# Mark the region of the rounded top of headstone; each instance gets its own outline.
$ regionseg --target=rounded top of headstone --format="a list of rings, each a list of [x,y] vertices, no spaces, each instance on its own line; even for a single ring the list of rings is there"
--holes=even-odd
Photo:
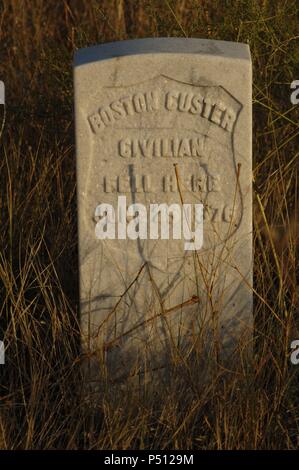
[[[75,52],[74,62],[75,67],[97,61],[131,55],[154,54],[164,53],[199,54],[226,57],[232,59],[241,59],[251,61],[249,47],[247,44],[227,41],[193,38],[147,38],[143,39],[129,40],[112,42],[80,49]]]

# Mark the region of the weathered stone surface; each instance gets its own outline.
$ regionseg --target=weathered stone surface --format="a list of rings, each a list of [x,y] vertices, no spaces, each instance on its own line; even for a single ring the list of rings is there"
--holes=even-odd
[[[80,50],[76,53],[74,70],[77,160],[77,182],[81,313],[84,349],[104,351],[109,369],[116,378],[131,372],[166,364],[174,348],[187,348],[205,325],[212,341],[219,342],[221,348],[233,348],[244,332],[252,327],[252,285],[251,100],[251,63],[248,45],[219,41],[169,38],[126,41],[102,45]],[[126,204],[174,204],[204,204],[203,245],[198,251],[185,251],[185,239],[124,239],[125,233],[116,231],[116,239],[99,240],[96,236],[96,228],[100,218],[96,208],[103,203],[109,203],[117,210],[119,196],[126,196]]]

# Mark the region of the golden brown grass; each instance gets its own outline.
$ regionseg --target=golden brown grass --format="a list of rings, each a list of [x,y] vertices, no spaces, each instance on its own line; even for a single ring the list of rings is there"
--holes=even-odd
[[[298,6],[295,0],[236,1],[232,2],[201,0],[109,0],[95,1],[5,0],[0,7],[0,77],[6,84],[6,121],[0,143],[1,213],[0,250],[1,336],[6,344],[6,365],[1,367],[0,400],[0,447],[6,449],[148,448],[207,449],[298,449],[299,429],[298,369],[289,363],[290,341],[299,336],[296,326],[298,311],[296,296],[296,246],[298,242],[298,107],[291,105],[289,83],[299,78],[298,23]],[[226,381],[222,381],[223,371],[220,365],[213,368],[213,382],[203,385],[198,381],[198,361],[175,365],[181,373],[174,373],[170,386],[157,388],[153,396],[145,387],[134,400],[129,385],[118,391],[103,379],[103,388],[97,409],[91,412],[85,405],[79,342],[75,181],[75,158],[72,101],[72,60],[74,49],[88,45],[120,39],[155,36],[201,37],[248,42],[252,53],[254,68],[254,124],[255,254],[255,355],[251,361],[241,361]]]

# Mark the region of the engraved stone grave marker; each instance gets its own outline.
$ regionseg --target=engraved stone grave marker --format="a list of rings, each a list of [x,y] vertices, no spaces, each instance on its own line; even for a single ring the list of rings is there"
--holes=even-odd
[[[187,348],[205,325],[213,341],[218,341],[222,348],[233,348],[244,333],[252,327],[252,284],[251,143],[251,61],[248,45],[221,41],[167,38],[124,41],[77,50],[74,71],[77,162],[77,184],[81,315],[84,350],[93,352],[97,350],[104,352],[108,367],[115,378],[168,364],[172,348]],[[203,210],[203,242],[195,237],[196,221],[200,222],[201,206]]]

